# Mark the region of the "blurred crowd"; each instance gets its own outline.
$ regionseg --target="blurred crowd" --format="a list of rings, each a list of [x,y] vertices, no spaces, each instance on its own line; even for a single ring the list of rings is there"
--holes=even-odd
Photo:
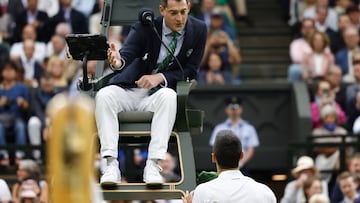
[[[79,94],[77,83],[82,74],[82,63],[68,58],[67,53],[66,35],[71,34],[81,34],[85,33],[96,34],[101,33],[101,20],[103,0],[0,0],[0,145],[15,144],[19,146],[31,145],[40,147],[29,152],[20,148],[14,151],[5,147],[0,149],[0,169],[15,165],[17,169],[18,183],[9,188],[3,180],[0,181],[0,202],[29,202],[19,198],[28,196],[30,202],[47,202],[47,183],[41,179],[39,166],[43,165],[46,159],[44,149],[48,136],[46,127],[49,121],[46,116],[46,108],[48,103],[55,95],[66,91],[72,96]],[[226,84],[239,83],[238,66],[241,62],[241,58],[236,27],[237,21],[243,21],[249,26],[253,26],[247,15],[245,0],[192,0],[191,15],[204,21],[209,29],[206,48],[197,79],[199,84]],[[111,26],[107,37],[108,41],[116,43],[119,48],[125,40],[130,28],[129,26]],[[176,163],[172,159],[177,159],[170,154],[168,160],[160,163],[164,169],[163,174],[166,181],[177,181],[181,179],[175,168]],[[131,165],[140,168],[147,154],[136,148],[130,155],[133,156]],[[94,78],[97,65],[96,61],[89,61],[87,65],[89,78]],[[142,171],[140,170],[123,179],[134,183]],[[104,63],[104,75],[112,72]],[[96,165],[101,168],[100,160]],[[129,159],[129,155],[123,155]]]

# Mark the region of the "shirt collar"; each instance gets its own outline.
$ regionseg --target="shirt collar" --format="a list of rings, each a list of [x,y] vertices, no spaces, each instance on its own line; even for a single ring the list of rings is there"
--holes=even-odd
[[[163,27],[163,32],[165,35],[166,36],[170,35],[173,31],[168,27],[166,26],[164,18],[163,17],[162,29]],[[180,36],[184,34],[185,30],[180,30],[182,31],[178,31],[178,36]]]
[[[244,175],[239,171],[241,170],[228,170],[221,172],[218,176],[219,178],[224,179],[236,179],[234,178],[238,179],[242,178]]]
[[[226,125],[231,126],[232,124],[231,120],[230,119],[229,117],[226,121]],[[240,118],[237,124],[238,126],[242,126],[243,124],[243,120]]]

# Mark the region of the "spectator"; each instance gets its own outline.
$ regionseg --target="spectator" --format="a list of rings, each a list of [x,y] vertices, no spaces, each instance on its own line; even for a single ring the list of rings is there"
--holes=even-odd
[[[337,124],[339,125],[343,124],[346,120],[346,117],[344,112],[340,106],[335,100],[335,96],[334,92],[331,91],[330,83],[324,80],[320,80],[316,85],[315,99],[311,104],[310,106],[312,115],[312,120],[313,128],[317,128],[317,127],[321,126],[320,113],[321,108],[326,104],[330,104],[336,107],[337,111]]]
[[[321,114],[320,112],[322,126],[314,129],[312,133],[314,137],[314,143],[341,143],[341,137],[323,137],[321,136],[334,135],[346,135],[347,131],[342,127],[337,125],[337,111],[335,107],[330,104],[325,104],[321,109]],[[340,151],[339,153],[338,147],[316,147],[315,151],[317,154],[315,161],[315,165],[320,171],[321,176],[323,180],[326,180],[329,184],[334,172],[328,172],[330,170],[338,169],[339,157]],[[325,170],[326,172],[321,172]]]
[[[37,87],[40,79],[40,75],[41,75],[43,70],[41,64],[36,60],[34,56],[35,48],[35,42],[29,39],[24,41],[23,46],[25,56],[21,58],[22,67],[24,68],[24,83],[29,87]]]
[[[359,28],[360,24],[360,11],[357,5],[353,5],[351,6],[347,9],[346,13],[349,15],[352,26],[357,27],[355,28]]]
[[[351,22],[349,16],[346,14],[341,14],[343,15],[339,15],[338,19],[339,23],[338,24],[339,28],[338,31],[336,31],[329,35],[330,39],[330,48],[332,53],[336,55],[339,50],[346,47],[343,36],[343,34],[346,28],[351,25]]]
[[[314,20],[315,20],[315,26],[317,31],[321,32],[332,33],[336,31],[337,30],[337,26],[336,29],[330,25],[329,24],[327,21],[327,17],[329,12],[329,10],[328,6],[322,5],[317,5],[316,8],[316,12]]]
[[[60,92],[67,89],[68,87],[68,82],[66,78],[65,71],[65,67],[64,60],[56,56],[52,56],[49,60],[47,66],[46,71],[49,72],[54,81],[54,88],[56,92]]]
[[[232,81],[232,77],[231,72],[224,70],[223,62],[221,57],[218,53],[212,52],[210,52],[206,58],[207,63],[205,66],[205,68],[200,70],[197,77],[198,78],[197,80],[199,84],[219,84],[221,85],[226,84],[230,84]]]
[[[348,166],[348,169],[350,173],[355,179],[356,182],[359,183],[360,173],[360,153],[354,153],[350,158]],[[342,199],[343,201],[344,197],[342,193],[340,187],[339,182],[338,180],[334,187],[331,194],[331,203],[339,203]],[[360,193],[360,185],[358,185],[357,188],[357,193]]]
[[[339,183],[340,189],[344,197],[344,199],[339,203],[353,203],[355,199],[356,199],[359,197],[359,193],[357,191],[358,183],[356,183],[353,176],[348,172],[344,172],[340,174],[337,179]]]
[[[23,181],[22,181],[18,191],[19,195],[19,203],[36,203],[40,202],[37,196],[40,192],[40,188],[38,184],[35,180],[31,179],[27,179]]]
[[[70,24],[63,22],[65,23],[60,23],[56,26],[55,33],[56,34],[52,35],[50,41],[47,43],[46,47],[47,53],[47,57],[52,57],[50,56],[56,55],[63,59],[66,59],[66,49],[63,47],[66,46],[66,42],[65,39],[66,35],[71,34],[72,32]]]
[[[60,9],[58,13],[49,20],[48,31],[49,36],[51,36],[54,34],[56,26],[60,23],[64,22],[68,22],[71,26],[72,30],[73,33],[78,34],[88,33],[88,26],[86,18],[84,15],[73,7],[72,6],[72,0],[60,0]]]
[[[230,38],[233,42],[237,42],[237,37],[235,28],[231,27],[229,24],[225,15],[227,15],[219,8],[214,8],[211,12],[210,21],[210,25],[209,29],[212,30],[223,30]]]
[[[316,178],[318,174],[318,171],[316,167],[312,158],[307,156],[301,156],[297,161],[297,165],[291,172],[295,179],[287,184],[285,188],[284,195],[281,200],[280,203],[297,203],[302,201],[305,199],[304,194],[303,188],[304,184],[307,180],[312,178]],[[326,195],[328,191],[327,183],[325,181],[321,181],[322,193]]]
[[[276,198],[273,192],[266,186],[257,182],[250,178],[245,176],[239,171],[238,164],[243,156],[241,142],[235,134],[230,130],[218,131],[214,144],[212,156],[212,160],[216,165],[218,171],[219,177],[206,183],[201,184],[196,187],[192,201],[194,203],[206,202],[208,200],[215,200],[219,202],[233,202],[272,203],[276,203]]]
[[[335,31],[339,30],[338,29],[338,20],[337,22],[338,17],[336,12],[334,9],[330,8],[329,7],[329,0],[316,0],[316,5],[313,6],[306,9],[303,14],[303,18],[310,18],[315,19],[316,17],[316,11],[317,7],[322,6],[328,7],[328,14],[326,18],[326,22],[327,26],[328,27]]]
[[[306,0],[302,1],[294,0],[290,0],[290,4],[289,17],[288,24],[291,26],[292,30],[292,36],[297,37],[302,33],[300,33],[301,25],[304,19],[303,16],[304,11],[308,8],[312,7],[316,5],[316,0]]]
[[[201,3],[201,12],[198,16],[194,16],[203,21],[204,21],[208,28],[210,27],[211,23],[211,15],[213,10],[216,6],[216,0],[202,0]]]
[[[304,203],[309,202],[309,200],[313,195],[318,194],[322,194],[322,183],[320,179],[315,177],[314,178],[310,178],[305,181],[303,186],[304,198],[305,196]]]
[[[309,42],[312,49],[312,53],[305,55],[304,60],[302,66],[302,76],[303,80],[307,81],[311,81],[318,78],[324,78],[328,71],[331,66],[334,65],[334,56],[327,47],[329,46],[329,39],[326,33],[315,31],[310,37]]]
[[[338,65],[342,68],[343,76],[343,81],[348,82],[353,82],[354,80],[354,75],[352,65],[352,56],[354,52],[359,50],[359,44],[358,46],[359,40],[359,34],[357,28],[355,27],[350,26],[345,29],[344,34],[344,39],[346,46],[345,48],[341,49],[336,53],[335,62]]]
[[[22,160],[19,164],[19,166],[17,172],[17,178],[18,182],[13,185],[12,190],[12,198],[15,203],[19,203],[22,198],[21,195],[25,195],[23,189],[34,189],[36,190],[31,193],[35,192],[37,198],[39,199],[39,202],[44,203],[48,203],[49,201],[48,196],[49,198],[49,192],[48,185],[46,181],[41,179],[41,171],[38,165],[32,160]],[[28,186],[32,186],[32,188],[27,187],[23,188],[24,184]],[[27,192],[30,193],[32,192]]]
[[[330,83],[331,89],[335,94],[335,100],[341,107],[341,108],[345,110],[346,108],[346,91],[345,86],[341,83],[342,75],[342,71],[340,67],[335,65],[333,66],[331,66],[327,73],[325,77],[325,81],[326,80]]]
[[[28,124],[27,129],[29,137],[30,144],[35,145],[41,145],[41,141],[42,141],[41,137],[42,131],[45,128],[46,124],[45,122],[46,118],[45,112],[47,105],[49,101],[56,93],[54,89],[53,79],[49,73],[45,73],[41,75],[40,82],[40,86],[36,88],[31,88],[29,92],[30,115],[30,119],[28,120]],[[33,150],[33,158],[40,162],[41,160],[41,150]]]
[[[26,145],[26,135],[24,117],[24,113],[28,108],[28,91],[25,85],[21,83],[16,81],[17,73],[17,69],[16,65],[12,62],[7,62],[4,66],[1,72],[3,80],[0,85],[0,145],[6,145],[6,129],[13,128],[15,139],[15,143],[18,145]],[[4,158],[3,163],[8,166],[9,163],[9,158],[8,154],[6,150],[2,150],[1,152]],[[16,156],[15,163],[17,163],[24,155],[23,151],[16,151]]]
[[[36,41],[36,32],[35,28],[31,25],[29,25],[29,24],[25,26],[22,32],[22,42],[18,42],[13,44],[10,50],[10,57],[13,59],[18,59],[22,57],[25,57],[24,48],[23,50],[24,41],[26,41],[28,39],[33,40],[35,43],[35,47],[34,58],[41,63],[42,63],[46,55],[46,47],[45,43]]]
[[[8,186],[6,182],[2,179],[0,179],[0,202],[5,203],[10,203],[12,199],[11,198],[11,194]]]
[[[301,80],[302,69],[303,69],[301,64],[302,64],[305,59],[306,55],[311,53],[311,48],[309,42],[310,37],[315,31],[315,24],[314,20],[310,19],[304,19],[301,24],[301,31],[302,37],[297,39],[293,40],[290,45],[290,56],[292,63],[289,67],[288,70],[288,81],[291,82],[296,82]]]
[[[46,12],[38,10],[37,5],[38,7],[38,0],[27,0],[27,8],[16,17],[16,26],[14,31],[13,42],[17,42],[22,41],[21,33],[25,25],[31,25],[35,28],[37,37],[35,40],[43,42],[45,42],[49,40],[46,38],[45,27],[48,20],[48,16]]]
[[[255,128],[250,124],[246,121],[241,118],[243,111],[242,103],[242,99],[238,97],[232,97],[230,98],[226,98],[225,102],[226,106],[225,110],[228,118],[224,122],[219,124],[215,127],[213,131],[209,142],[210,146],[214,146],[215,139],[219,131],[224,130],[232,130],[237,137],[242,141],[243,157],[239,163],[240,169],[241,167],[244,174],[248,173],[246,164],[250,161],[253,156],[255,151],[255,147],[259,147],[259,141],[257,133]]]
[[[57,56],[64,60],[66,59],[66,49],[67,45],[64,36],[57,34],[56,34],[52,36],[50,41],[51,45],[47,47],[52,49],[47,52],[47,56],[49,57],[53,56]]]
[[[232,70],[232,65],[239,64],[241,61],[241,57],[239,51],[235,46],[233,42],[229,37],[223,30],[217,29],[213,30],[211,29],[208,33],[208,35],[205,48],[204,55],[205,56],[207,56],[209,52],[214,52],[219,53],[221,57],[223,62],[223,66],[225,67],[224,71],[228,71],[231,72]],[[203,67],[205,63],[207,63],[206,59],[204,56],[202,60],[200,66],[201,67]]]
[[[171,153],[168,152],[167,151],[165,160],[159,160],[158,164],[162,169],[162,171],[160,173],[163,177],[165,180],[165,182],[171,183],[178,182],[181,180],[181,176],[175,172],[176,167],[176,163],[175,158]]]

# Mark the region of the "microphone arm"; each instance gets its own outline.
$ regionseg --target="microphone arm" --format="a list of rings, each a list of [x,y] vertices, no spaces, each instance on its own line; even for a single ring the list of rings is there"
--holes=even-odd
[[[183,68],[181,64],[177,58],[167,45],[164,43],[155,26],[153,22],[154,21],[150,21],[150,25],[153,30],[155,33],[157,37],[161,42],[167,50],[175,60],[180,69],[182,73],[182,80],[185,81],[185,74]],[[186,78],[186,81],[189,81],[189,78]]]

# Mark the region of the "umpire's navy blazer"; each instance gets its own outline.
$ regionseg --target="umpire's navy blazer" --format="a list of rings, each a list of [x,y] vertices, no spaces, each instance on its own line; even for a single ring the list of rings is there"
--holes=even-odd
[[[120,54],[125,63],[125,67],[110,80],[108,84],[115,84],[125,88],[137,87],[135,83],[141,76],[151,74],[153,70],[156,67],[161,45],[161,41],[157,38],[155,33],[149,25],[144,25],[138,22],[133,25],[124,45],[120,50]],[[189,15],[185,28],[185,34],[183,43],[180,51],[177,57],[183,67],[184,75],[174,60],[165,70],[161,71],[165,77],[168,83],[168,87],[176,90],[176,82],[185,79],[194,79],[203,55],[207,34],[207,29],[205,24],[201,21],[190,16]],[[161,37],[163,17],[162,16],[155,19],[155,26]]]

